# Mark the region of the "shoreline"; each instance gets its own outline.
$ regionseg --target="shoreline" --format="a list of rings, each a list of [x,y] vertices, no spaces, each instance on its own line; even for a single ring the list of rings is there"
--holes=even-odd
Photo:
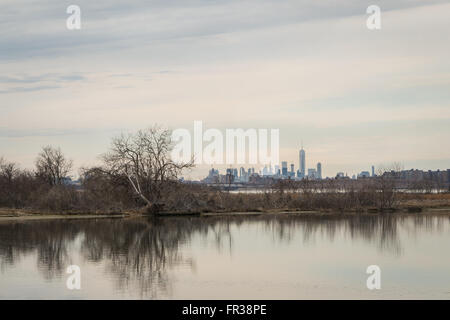
[[[394,210],[384,211],[376,211],[366,210],[362,211],[350,210],[345,212],[339,211],[303,210],[296,210],[276,209],[264,211],[246,211],[234,212],[230,211],[218,212],[163,212],[155,215],[154,216],[159,218],[182,217],[231,217],[235,216],[244,217],[268,216],[283,215],[293,215],[307,217],[340,217],[363,216],[376,216],[390,214],[400,216],[427,215],[445,215],[450,217],[450,207],[430,207],[428,208],[420,208],[420,210],[408,210],[408,208],[398,208]],[[49,220],[60,219],[81,219],[134,218],[151,217],[152,215],[145,214],[137,212],[108,213],[74,212],[66,212],[58,213],[34,210],[14,209],[8,209],[0,208],[0,222],[15,221]]]

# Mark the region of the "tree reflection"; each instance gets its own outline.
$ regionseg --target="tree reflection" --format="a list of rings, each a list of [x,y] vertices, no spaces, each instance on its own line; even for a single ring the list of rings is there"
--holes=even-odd
[[[240,216],[230,216],[195,218],[109,219],[48,220],[0,223],[0,265],[2,270],[19,262],[22,257],[35,254],[38,267],[45,278],[51,279],[64,273],[66,267],[72,263],[73,253],[78,252],[87,263],[100,263],[106,267],[105,272],[114,276],[116,287],[121,290],[138,290],[142,297],[156,298],[160,295],[170,296],[172,288],[171,283],[170,270],[178,266],[196,267],[194,259],[186,255],[185,248],[189,248],[193,239],[199,239],[207,243],[213,243],[220,254],[225,246],[231,254],[233,243],[233,235],[241,229],[249,233],[254,227],[265,235],[271,235],[274,242],[290,242],[294,241],[313,242],[316,238],[325,239],[331,242],[338,237],[348,237],[352,240],[360,240],[369,242],[385,252],[401,255],[402,249],[399,233],[400,227],[410,234],[425,230],[431,232],[442,229],[442,221],[449,218],[420,215],[414,215],[413,218],[393,215],[371,216],[350,216],[306,217],[293,214],[278,214],[280,215]]]

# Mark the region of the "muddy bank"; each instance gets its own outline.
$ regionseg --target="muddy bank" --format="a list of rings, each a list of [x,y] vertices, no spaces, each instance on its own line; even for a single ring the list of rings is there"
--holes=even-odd
[[[304,210],[291,210],[281,209],[264,211],[216,212],[191,212],[187,213],[179,212],[164,212],[151,216],[162,217],[209,217],[232,216],[249,216],[276,215],[291,215],[324,217],[327,216],[344,216],[367,215],[383,215],[387,214],[404,215],[445,215],[450,216],[450,207],[434,207],[430,208],[414,207],[407,207],[388,210],[384,210],[370,209],[362,211],[338,211]],[[50,219],[91,219],[114,218],[129,218],[150,216],[139,212],[105,213],[73,212],[52,213],[50,212],[41,212],[33,210],[0,209],[0,222],[5,221],[35,220]]]

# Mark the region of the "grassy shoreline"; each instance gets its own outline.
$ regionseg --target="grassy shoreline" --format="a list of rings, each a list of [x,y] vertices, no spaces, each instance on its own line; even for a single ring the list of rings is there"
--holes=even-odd
[[[163,212],[155,216],[161,217],[217,217],[224,216],[228,217],[233,216],[256,216],[267,215],[290,214],[308,217],[340,216],[371,215],[393,214],[398,215],[443,215],[450,216],[450,206],[446,207],[427,207],[418,209],[410,210],[411,207],[406,207],[398,208],[386,211],[376,210],[365,210],[361,211],[355,210],[340,211],[326,210],[307,210],[278,209],[255,211],[231,211],[209,212]],[[150,215],[141,212],[131,211],[117,213],[83,212],[61,212],[59,213],[27,209],[16,209],[0,208],[0,221],[13,221],[30,220],[53,219],[85,219],[108,218],[130,218],[145,217]]]
[[[156,216],[164,217],[185,216],[200,216],[204,217],[219,216],[241,216],[246,215],[250,216],[284,214],[292,214],[306,216],[336,216],[373,215],[389,213],[401,215],[404,214],[419,214],[450,215],[450,193],[444,193],[440,194],[398,194],[398,199],[394,207],[382,210],[372,206],[360,207],[326,208],[287,206],[282,205],[265,208],[259,206],[260,202],[256,201],[253,205],[233,206],[237,199],[244,197],[242,201],[249,203],[255,195],[224,195],[232,197],[224,199],[227,204],[229,200],[231,204],[220,208],[208,204],[206,207],[195,207],[190,210],[184,210],[182,205],[178,210],[164,210],[156,214]],[[148,216],[147,212],[141,209],[103,210],[47,210],[31,208],[25,208],[17,209],[0,207],[0,221],[12,220],[53,219],[86,218],[123,218]]]

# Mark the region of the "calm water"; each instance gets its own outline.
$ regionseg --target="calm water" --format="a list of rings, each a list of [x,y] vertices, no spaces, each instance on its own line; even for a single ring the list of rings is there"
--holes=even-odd
[[[413,216],[404,217],[305,218],[288,215],[284,216],[184,218],[135,219],[44,220],[0,223],[0,299],[30,298],[45,299],[126,299],[130,298],[163,299],[328,299],[366,298],[371,299],[427,298],[450,299],[450,217]],[[366,288],[366,267],[374,264],[381,268],[381,290],[371,290]],[[78,265],[81,269],[81,290],[68,290],[66,268],[70,265]]]

